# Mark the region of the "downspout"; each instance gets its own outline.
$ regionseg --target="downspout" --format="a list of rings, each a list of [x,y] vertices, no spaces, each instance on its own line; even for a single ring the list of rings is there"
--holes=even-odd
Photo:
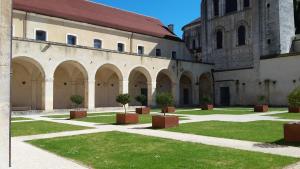
[[[133,51],[133,37],[134,33],[132,31],[130,38],[130,52],[132,55]]]
[[[23,23],[23,38],[26,39],[27,37],[27,24],[28,14],[29,13],[25,12],[25,17]]]
[[[215,70],[213,69],[211,69],[212,81],[213,89],[212,93],[213,91],[213,104],[215,105],[216,104],[215,91],[215,75],[214,77]]]

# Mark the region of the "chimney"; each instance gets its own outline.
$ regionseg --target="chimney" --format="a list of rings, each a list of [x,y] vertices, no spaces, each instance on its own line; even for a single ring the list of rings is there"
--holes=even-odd
[[[174,30],[174,24],[169,24],[168,26],[169,32],[170,30],[173,34]]]

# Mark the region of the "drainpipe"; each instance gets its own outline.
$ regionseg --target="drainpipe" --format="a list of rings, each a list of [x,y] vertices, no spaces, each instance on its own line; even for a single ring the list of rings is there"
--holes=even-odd
[[[213,69],[211,69],[212,80],[213,90],[213,100],[214,106],[216,104],[215,93],[215,78],[214,74],[215,70]]]
[[[27,37],[27,24],[28,14],[29,13],[25,12],[25,17],[23,23],[23,38],[26,39]]]
[[[130,52],[132,55],[133,51],[133,37],[134,33],[132,31],[130,38]]]

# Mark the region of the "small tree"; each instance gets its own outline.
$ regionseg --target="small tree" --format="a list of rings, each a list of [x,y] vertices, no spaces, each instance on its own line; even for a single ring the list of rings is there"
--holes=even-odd
[[[260,96],[258,96],[258,104],[264,105],[265,103],[266,105],[266,96],[262,95]]]
[[[156,102],[160,108],[164,108],[170,106],[172,106],[174,104],[174,100],[173,96],[169,93],[160,93],[156,95]],[[165,117],[165,112],[164,115]]]
[[[146,106],[147,104],[147,97],[145,95],[142,95],[138,96],[134,99],[142,105],[142,106]]]
[[[210,97],[206,96],[202,98],[202,100],[203,104],[212,104],[212,99]]]
[[[79,109],[79,106],[83,103],[84,99],[85,98],[79,95],[74,95],[70,97],[71,102],[75,104],[77,109],[78,107]]]
[[[300,107],[300,87],[295,88],[290,94],[289,93],[288,100],[289,106],[296,107]]]
[[[129,103],[131,99],[130,100],[130,95],[128,94],[121,94],[117,96],[116,101],[121,104],[123,105],[125,111],[125,115],[127,112],[126,108],[126,104],[128,104]]]

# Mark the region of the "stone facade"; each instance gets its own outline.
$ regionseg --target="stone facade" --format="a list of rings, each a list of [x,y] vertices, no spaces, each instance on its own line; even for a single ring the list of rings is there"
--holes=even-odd
[[[1,135],[0,144],[1,149],[0,152],[0,168],[9,168],[10,162],[10,132],[10,73],[11,51],[11,7],[12,3],[11,0],[1,0],[0,5],[0,62],[0,84],[1,88],[0,93],[0,131]]]
[[[214,81],[214,91],[215,101],[217,105],[251,105],[256,104],[258,96],[263,95],[267,97],[269,104],[280,106],[287,105],[287,96],[290,91],[298,85],[300,68],[296,66],[299,61],[298,53],[294,53],[299,49],[298,41],[293,41],[295,37],[295,32],[293,6],[293,0],[233,0],[229,1],[225,0],[203,0],[201,6],[201,27],[197,30],[201,32],[202,46],[202,62],[214,63],[213,73]],[[191,29],[189,24],[183,28],[187,32]]]

